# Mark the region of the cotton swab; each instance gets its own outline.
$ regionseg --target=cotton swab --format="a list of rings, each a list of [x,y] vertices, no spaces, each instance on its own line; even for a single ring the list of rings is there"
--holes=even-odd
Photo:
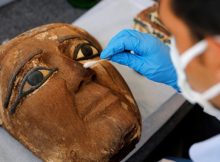
[[[93,66],[99,62],[104,61],[106,60],[98,60],[96,61],[89,61],[83,64],[84,69],[85,68],[89,68]]]

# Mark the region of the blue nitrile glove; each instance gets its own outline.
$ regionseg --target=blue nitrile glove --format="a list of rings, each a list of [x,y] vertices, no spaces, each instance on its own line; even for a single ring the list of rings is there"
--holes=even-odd
[[[179,91],[177,84],[177,77],[176,72],[171,60],[169,52],[170,50],[168,46],[163,43],[157,38],[149,34],[142,33],[135,30],[123,30],[118,34],[114,37],[112,39],[109,43],[107,47],[102,52],[100,57],[103,59],[107,59],[111,60],[120,64],[126,65],[132,68],[139,73],[143,75],[149,79],[153,81],[166,84],[170,86]]]

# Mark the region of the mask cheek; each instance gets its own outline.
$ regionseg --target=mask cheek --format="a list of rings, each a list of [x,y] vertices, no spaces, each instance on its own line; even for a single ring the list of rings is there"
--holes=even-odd
[[[133,99],[131,94],[130,93],[127,89],[128,89],[127,85],[125,84],[123,78],[120,78],[120,74],[115,70],[111,64],[105,61],[101,61],[103,62],[99,62],[95,64],[93,65],[95,66],[91,66],[92,70],[94,70],[96,73],[96,78],[98,82],[99,83],[106,86],[108,88],[117,92],[118,92],[124,96],[133,104],[135,104],[134,99]],[[115,82],[117,82],[117,86],[115,83]],[[113,79],[114,77],[114,81]],[[107,69],[109,70],[106,70]],[[117,81],[116,80],[117,78]]]
[[[127,85],[124,80],[118,72],[113,66],[112,64],[106,61],[101,61],[99,62],[93,66],[92,67],[92,71],[93,69],[96,73],[96,80],[99,84],[103,85],[108,88],[116,92],[125,97],[126,100],[127,98],[128,103],[132,105],[132,106],[129,107],[136,113],[136,116],[139,116],[139,112],[136,108],[135,110],[136,104],[136,103]],[[140,119],[138,119],[139,121],[140,123]],[[118,84],[115,84],[116,83]]]

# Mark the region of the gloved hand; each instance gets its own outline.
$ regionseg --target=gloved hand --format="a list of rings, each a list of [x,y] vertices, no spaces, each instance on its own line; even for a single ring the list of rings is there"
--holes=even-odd
[[[135,30],[123,30],[118,34],[114,37],[112,39],[106,48],[102,52],[100,57],[103,59],[108,59],[114,62],[121,64],[126,65],[132,68],[139,73],[143,75],[149,79],[153,81],[166,84],[170,86],[179,91],[177,84],[177,77],[176,72],[171,60],[169,52],[170,50],[168,46],[164,44],[157,38],[149,34],[142,33]]]

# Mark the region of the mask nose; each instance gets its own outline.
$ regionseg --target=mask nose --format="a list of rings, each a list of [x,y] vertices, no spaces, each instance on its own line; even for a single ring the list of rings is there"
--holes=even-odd
[[[91,69],[85,69],[87,70],[83,71],[82,76],[83,80],[85,81],[89,80],[88,81],[92,80],[92,79],[95,75],[95,71]]]
[[[87,70],[83,71],[82,76],[82,80],[80,82],[76,91],[77,93],[79,91],[82,86],[83,88],[83,85],[91,81],[91,79],[92,81],[95,76],[95,72],[91,69],[85,69]]]

